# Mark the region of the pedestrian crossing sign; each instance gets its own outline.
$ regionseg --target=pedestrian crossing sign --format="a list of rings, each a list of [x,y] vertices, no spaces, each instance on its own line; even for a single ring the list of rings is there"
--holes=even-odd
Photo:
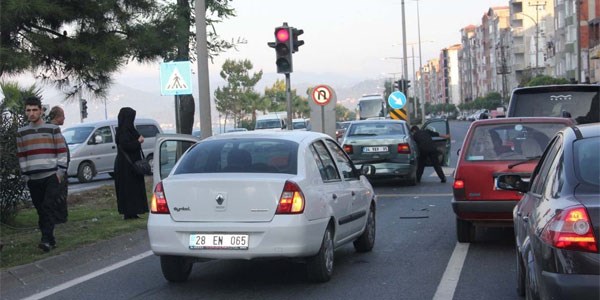
[[[192,78],[191,61],[178,61],[176,62],[165,62],[161,63],[160,68],[161,95],[165,96],[174,95],[185,95],[192,94]]]

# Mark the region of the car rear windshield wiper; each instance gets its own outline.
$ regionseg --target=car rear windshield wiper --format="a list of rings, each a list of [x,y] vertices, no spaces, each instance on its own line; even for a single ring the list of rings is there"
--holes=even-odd
[[[356,134],[351,134],[348,136],[375,136],[378,134],[372,133],[360,133]]]
[[[532,157],[527,157],[527,159],[522,161],[521,161],[508,165],[508,168],[511,169],[516,166],[519,165],[541,158],[541,156],[536,156]]]

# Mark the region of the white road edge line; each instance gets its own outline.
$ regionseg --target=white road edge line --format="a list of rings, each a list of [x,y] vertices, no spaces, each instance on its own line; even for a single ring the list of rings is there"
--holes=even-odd
[[[459,243],[457,242],[446,269],[434,295],[433,300],[449,300],[453,299],[454,293],[456,289],[468,250],[470,243]]]
[[[83,276],[64,283],[52,288],[33,295],[23,299],[26,300],[41,299],[51,295],[74,286],[81,283],[117,269],[147,257],[153,255],[153,251],[148,251],[143,253],[142,253],[104,268]]]

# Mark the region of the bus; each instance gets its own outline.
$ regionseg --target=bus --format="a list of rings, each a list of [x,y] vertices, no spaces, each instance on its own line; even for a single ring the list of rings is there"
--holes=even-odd
[[[508,108],[507,117],[562,117],[571,118],[580,124],[600,122],[600,110],[599,103],[600,85],[592,84],[567,84],[563,85],[551,85],[517,88],[512,92]]]
[[[384,99],[381,94],[372,94],[368,95],[364,95],[358,100],[357,111],[357,120],[363,120],[377,118],[383,118],[387,117],[387,103]]]

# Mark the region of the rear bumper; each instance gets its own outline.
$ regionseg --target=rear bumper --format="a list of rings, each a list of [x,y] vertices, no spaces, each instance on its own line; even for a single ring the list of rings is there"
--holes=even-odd
[[[244,259],[267,258],[296,257],[304,257],[315,255],[320,248],[324,233],[330,218],[307,221],[303,215],[286,215],[276,216],[269,222],[261,222],[257,223],[245,222],[174,222],[170,215],[164,215],[150,214],[148,222],[148,232],[151,249],[157,255],[174,255],[194,257],[208,259]],[[249,248],[245,250],[202,250],[189,248],[189,238],[191,233],[213,232],[249,234]]]
[[[565,274],[551,273],[550,272],[542,271],[542,280],[544,284],[545,292],[544,294],[549,296],[553,299],[579,299],[583,300],[588,299],[593,299],[595,300],[600,299],[600,275]]]
[[[368,177],[372,178],[395,177],[408,177],[415,173],[416,169],[416,164],[404,163],[376,163],[372,164],[375,168],[375,174]],[[356,164],[357,169],[360,169],[362,166],[362,164]]]
[[[459,201],[453,198],[451,203],[454,212],[460,219],[471,220],[477,220],[504,221],[508,221],[512,222],[512,212],[518,201],[514,200],[488,200],[484,201],[462,200]]]

